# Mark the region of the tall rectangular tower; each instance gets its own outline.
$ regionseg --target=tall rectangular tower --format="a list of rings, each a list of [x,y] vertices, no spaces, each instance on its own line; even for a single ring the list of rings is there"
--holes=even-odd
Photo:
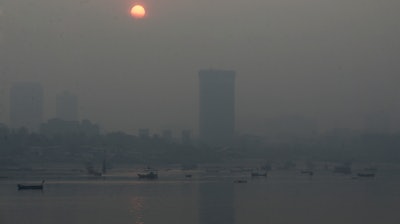
[[[57,96],[56,108],[57,118],[67,121],[78,121],[78,98],[74,95],[66,91],[61,94]]]
[[[43,90],[42,86],[38,83],[32,82],[15,82],[11,88],[10,95],[10,119],[11,127],[15,128],[19,128],[24,127],[31,131],[37,131],[42,121],[43,113]]]
[[[233,139],[235,124],[235,72],[227,70],[199,70],[199,77],[200,102],[199,109],[199,135],[201,141],[210,145],[221,146],[229,145]]]

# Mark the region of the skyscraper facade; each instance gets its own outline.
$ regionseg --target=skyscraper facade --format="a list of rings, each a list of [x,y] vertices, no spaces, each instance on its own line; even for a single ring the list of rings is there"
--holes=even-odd
[[[78,121],[78,100],[76,96],[66,91],[61,94],[57,95],[56,108],[57,118],[61,119],[65,121]]]
[[[12,85],[10,92],[10,123],[11,127],[15,128],[19,128],[24,127],[31,131],[38,131],[40,125],[42,121],[43,115],[43,90],[42,86],[38,83],[32,82],[17,82]]]
[[[235,124],[235,72],[227,70],[199,70],[199,88],[200,92],[199,95],[200,99],[199,112],[199,136],[201,141],[207,144],[217,146],[222,146],[229,145],[233,139]]]

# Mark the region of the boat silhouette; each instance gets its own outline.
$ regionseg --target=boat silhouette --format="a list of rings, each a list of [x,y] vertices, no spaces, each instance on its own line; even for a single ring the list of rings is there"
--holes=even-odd
[[[358,173],[357,176],[360,177],[373,177],[376,175],[373,173]]]
[[[247,180],[235,180],[234,183],[247,183]]]
[[[308,174],[309,176],[313,176],[314,172],[310,170],[303,170],[302,169],[301,174]]]
[[[45,180],[42,180],[41,184],[31,185],[33,184],[27,185],[29,184],[18,184],[17,186],[18,190],[43,190],[43,185],[44,187]]]
[[[258,172],[252,172],[251,175],[253,177],[267,177],[267,172],[262,173]]]
[[[154,172],[148,172],[150,173],[142,174],[137,174],[140,180],[141,179],[156,179],[158,178],[158,174]]]

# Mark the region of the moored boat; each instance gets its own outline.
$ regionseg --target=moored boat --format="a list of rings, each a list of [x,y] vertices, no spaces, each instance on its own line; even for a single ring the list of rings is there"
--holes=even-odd
[[[37,185],[31,184],[18,184],[17,186],[18,190],[43,190],[44,182],[46,181],[42,180],[41,184],[35,184]]]
[[[253,177],[267,177],[267,172],[262,173],[258,172],[252,172],[251,175]]]
[[[302,169],[301,174],[307,174],[311,176],[313,176],[314,172],[313,174],[313,171],[307,170],[303,170]]]
[[[247,183],[247,180],[235,180],[234,183]]]
[[[156,179],[158,178],[158,174],[154,172],[148,172],[150,173],[142,174],[137,174],[140,179]]]
[[[360,177],[373,177],[376,175],[373,173],[358,173],[357,175]]]

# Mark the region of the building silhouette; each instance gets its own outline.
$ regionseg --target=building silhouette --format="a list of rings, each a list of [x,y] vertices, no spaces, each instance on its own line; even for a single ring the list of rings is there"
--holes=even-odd
[[[65,120],[57,118],[53,119],[51,119],[41,125],[40,129],[40,133],[49,137],[60,136],[71,135],[75,135],[96,136],[100,134],[100,130],[99,126],[86,119],[81,122],[72,120]]]
[[[43,118],[43,90],[42,86],[38,83],[32,82],[17,82],[12,85],[10,92],[10,124],[12,128],[19,128],[24,127],[31,131],[37,132],[38,130]]]
[[[57,95],[56,106],[56,117],[63,120],[68,121],[77,121],[79,120],[78,115],[78,98],[74,95],[68,92],[69,91],[65,91],[61,94]]]
[[[233,138],[235,125],[235,72],[226,70],[199,70],[199,91],[200,89],[199,98],[199,133],[200,141],[209,145],[218,146],[225,146],[230,144]]]
[[[173,139],[172,130],[168,129],[164,130],[162,132],[162,139],[164,139],[166,141],[171,142]]]

